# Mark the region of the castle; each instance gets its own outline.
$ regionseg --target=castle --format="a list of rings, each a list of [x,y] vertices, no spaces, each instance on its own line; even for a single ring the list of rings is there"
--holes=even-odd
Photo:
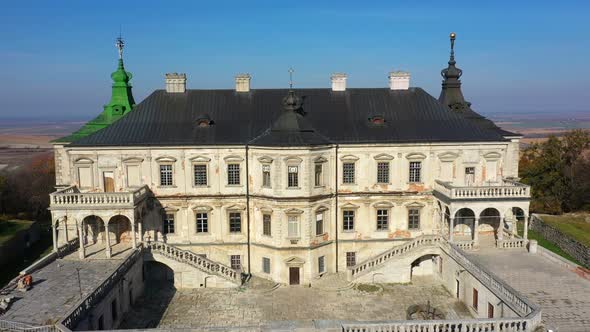
[[[518,182],[519,142],[521,135],[503,130],[473,110],[461,92],[461,70],[456,66],[452,33],[450,60],[442,73],[442,90],[438,100],[419,87],[410,87],[410,73],[397,71],[389,73],[388,86],[376,88],[348,88],[346,73],[332,74],[330,88],[298,89],[251,89],[249,73],[235,76],[235,90],[188,90],[186,74],[165,74],[166,89],[156,90],[139,104],[135,104],[130,83],[132,75],[124,69],[122,40],[118,40],[119,64],[113,75],[112,99],[99,116],[74,134],[54,142],[57,191],[51,195],[54,248],[78,240],[80,258],[99,254],[109,258],[125,248],[136,247],[141,243],[189,257],[203,266],[214,264],[217,275],[175,270],[174,283],[180,287],[227,287],[242,276],[252,275],[288,285],[308,284],[325,274],[354,270],[358,265],[395,246],[428,235],[442,236],[459,247],[500,246],[514,232],[517,219],[525,221],[525,239],[531,188]],[[384,279],[391,282],[408,282],[412,271],[409,265]],[[416,263],[425,268],[438,263],[434,259]]]

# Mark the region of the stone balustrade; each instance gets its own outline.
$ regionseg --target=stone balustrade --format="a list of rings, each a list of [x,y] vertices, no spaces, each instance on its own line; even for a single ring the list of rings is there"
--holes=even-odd
[[[132,208],[145,197],[149,193],[149,189],[146,185],[132,192],[80,192],[76,186],[72,186],[57,191],[50,194],[50,206],[52,209],[59,208],[82,208],[105,207],[119,207]]]
[[[140,246],[137,250],[134,250],[116,270],[100,285],[91,293],[82,300],[81,303],[69,312],[61,322],[61,325],[69,330],[73,330],[81,320],[85,318],[95,305],[96,305],[122,280],[135,263],[144,258],[142,257],[143,247]]]
[[[451,199],[479,199],[502,198],[530,198],[530,186],[511,180],[504,180],[500,183],[496,185],[474,186],[456,186],[448,182],[436,180],[434,190]]]
[[[220,276],[239,285],[241,282],[241,276],[239,272],[229,267],[217,262],[208,259],[202,256],[189,251],[180,249],[176,247],[162,242],[155,241],[147,244],[146,246],[148,250],[158,253],[166,257],[192,266],[204,272],[211,274]]]
[[[8,331],[31,332],[55,332],[59,330],[53,325],[37,326],[28,325],[23,323],[0,319],[0,331]]]
[[[474,248],[474,244],[475,244],[473,240],[466,240],[464,241],[454,241],[453,244],[455,245],[459,248],[463,250],[470,250]]]
[[[404,254],[418,247],[430,245],[435,245],[445,240],[441,235],[423,235],[403,244],[396,246],[389,250],[375,257],[357,264],[347,269],[347,278],[350,280],[368,272],[374,268],[388,261],[393,258]]]
[[[510,332],[532,332],[536,324],[531,319],[523,318],[499,318],[495,319],[476,319],[446,320],[420,321],[394,321],[382,323],[360,323],[342,324],[342,332],[406,332],[410,331],[431,332],[480,332],[484,331],[489,332],[503,331]]]

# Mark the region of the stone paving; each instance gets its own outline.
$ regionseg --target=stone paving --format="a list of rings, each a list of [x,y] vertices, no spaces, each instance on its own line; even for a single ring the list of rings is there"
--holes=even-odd
[[[430,278],[422,277],[407,285],[392,284],[368,287],[367,291],[363,292],[356,288],[338,291],[326,291],[315,288],[299,287],[282,287],[270,292],[247,289],[226,289],[160,290],[144,297],[136,306],[136,310],[128,314],[122,328],[142,328],[146,327],[179,328],[238,326],[254,326],[281,321],[346,320],[402,320],[406,318],[406,310],[411,304],[426,303],[429,299],[432,305],[446,312],[448,318],[467,318],[471,316],[462,303],[456,300],[439,284]]]
[[[541,306],[543,321],[551,328],[559,332],[567,332],[590,331],[590,282],[571,271],[546,258],[540,254],[530,254],[524,250],[513,250],[483,249],[478,252],[468,252],[469,256],[486,267],[533,302]]]
[[[78,259],[78,253],[74,252],[63,259],[59,259],[32,274],[33,280],[33,287],[27,292],[13,290],[10,294],[15,296],[16,301],[12,303],[10,309],[0,318],[2,319],[27,323],[33,325],[42,325],[53,324],[71,310],[80,300],[91,292],[119,266],[127,254],[122,254],[111,260],[101,259],[87,260],[83,261]],[[80,274],[80,285],[79,287],[77,269]],[[82,292],[80,295],[80,287]]]

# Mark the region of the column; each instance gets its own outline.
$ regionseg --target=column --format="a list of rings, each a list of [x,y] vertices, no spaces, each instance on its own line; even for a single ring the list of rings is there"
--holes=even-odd
[[[110,259],[111,257],[110,235],[109,227],[109,223],[107,222],[105,222],[105,236],[106,238],[105,251],[107,259]]]
[[[524,216],[524,224],[523,237],[525,240],[528,239],[528,232],[529,216],[525,215]]]
[[[83,221],[79,224],[77,224],[78,235],[79,241],[79,258],[84,260],[85,256],[84,238],[83,229]]]
[[[67,218],[66,216],[63,220],[64,224],[64,228],[65,240],[66,244],[69,244],[69,238],[68,229]]]
[[[53,224],[52,227],[53,246],[53,251],[56,252],[58,251],[57,238],[57,224]]]
[[[497,237],[499,241],[503,240],[504,224],[504,218],[501,216],[500,218],[499,225],[497,233]]]
[[[139,219],[137,227],[138,225],[139,241],[142,242],[143,242],[143,230],[142,221],[140,220]]]
[[[137,248],[136,237],[135,226],[135,222],[133,221],[131,221],[131,225],[132,241],[132,248],[135,249]]]
[[[479,222],[479,218],[474,218],[473,227],[473,237],[474,245],[477,246],[479,245],[479,237],[478,230]]]
[[[449,242],[452,242],[453,240],[454,221],[455,218],[452,218],[451,216],[450,220],[449,235]]]

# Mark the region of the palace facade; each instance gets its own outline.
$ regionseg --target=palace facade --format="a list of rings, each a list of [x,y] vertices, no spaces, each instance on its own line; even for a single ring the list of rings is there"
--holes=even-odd
[[[461,70],[455,66],[453,34],[450,60],[443,72],[442,93],[438,100],[419,87],[410,87],[409,72],[389,72],[388,86],[380,88],[348,88],[346,74],[332,74],[330,88],[304,89],[250,89],[250,74],[236,75],[234,90],[187,90],[185,74],[166,74],[166,89],[157,90],[136,106],[129,85],[131,74],[124,70],[121,42],[119,67],[113,74],[113,96],[100,115],[76,133],[54,142],[57,190],[51,197],[55,249],[72,241],[78,241],[80,258],[99,254],[110,258],[122,248],[159,244],[201,257],[205,263],[287,284],[307,284],[327,273],[343,272],[398,245],[424,235],[441,235],[463,247],[500,246],[513,235],[518,218],[527,223],[530,188],[518,182],[519,134],[507,132],[472,110],[461,91]],[[206,286],[208,276],[197,275],[186,287]]]

